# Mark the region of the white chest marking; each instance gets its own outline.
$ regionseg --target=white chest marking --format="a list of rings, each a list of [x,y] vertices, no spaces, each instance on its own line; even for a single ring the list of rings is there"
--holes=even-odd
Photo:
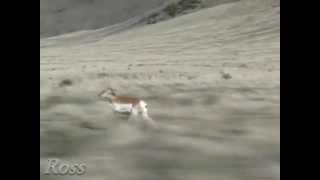
[[[124,104],[114,103],[112,104],[114,111],[122,113],[129,113],[131,112],[133,108],[132,104]]]

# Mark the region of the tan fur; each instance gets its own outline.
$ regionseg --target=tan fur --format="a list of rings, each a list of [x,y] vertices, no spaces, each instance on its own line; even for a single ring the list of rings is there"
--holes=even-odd
[[[97,95],[104,100],[107,100],[115,112],[116,112],[129,115],[129,119],[128,120],[132,121],[136,121],[137,117],[140,116],[143,120],[147,122],[154,127],[156,127],[156,125],[154,121],[149,117],[148,112],[147,105],[145,101],[137,98],[136,97],[126,96],[120,96],[116,95],[115,90],[111,88],[106,89],[108,90],[103,90],[102,92]]]
[[[140,101],[138,98],[127,96],[116,96],[112,98],[112,102],[122,104],[132,104],[134,106],[138,105]]]

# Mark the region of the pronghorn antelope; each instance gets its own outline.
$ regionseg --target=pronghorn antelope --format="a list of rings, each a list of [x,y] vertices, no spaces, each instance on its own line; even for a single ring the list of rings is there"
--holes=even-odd
[[[156,126],[155,122],[150,118],[148,114],[147,103],[144,101],[135,97],[125,96],[117,96],[113,88],[108,88],[107,90],[103,90],[98,96],[104,100],[106,100],[112,108],[114,112],[130,115],[128,121],[137,120],[138,116],[142,117],[142,119],[146,121],[151,125],[154,127]]]

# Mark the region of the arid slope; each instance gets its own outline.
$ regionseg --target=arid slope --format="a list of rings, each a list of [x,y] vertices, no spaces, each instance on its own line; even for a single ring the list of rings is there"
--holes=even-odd
[[[187,180],[237,180],[280,179],[280,102],[279,98],[280,84],[280,12],[279,1],[269,0],[243,0],[223,4],[154,24],[135,28],[108,36],[91,36],[95,41],[80,41],[73,43],[64,40],[73,35],[59,36],[57,45],[49,46],[51,39],[41,40],[40,80],[41,150],[40,158],[41,170],[41,179],[140,180],[178,180],[182,179]],[[118,93],[138,96],[149,102],[150,114],[161,126],[159,131],[138,128],[117,117],[113,116],[110,107],[97,98],[97,93],[108,87],[113,87]],[[47,167],[47,158],[56,157],[67,161],[87,163],[88,169],[84,176],[47,176],[42,173]]]

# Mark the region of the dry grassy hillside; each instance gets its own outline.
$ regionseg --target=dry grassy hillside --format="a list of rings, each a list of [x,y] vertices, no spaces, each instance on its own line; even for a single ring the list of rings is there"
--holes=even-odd
[[[225,2],[195,12],[157,23],[137,27],[111,35],[104,34],[111,29],[105,28],[92,31],[63,35],[56,38],[42,39],[40,46],[40,92],[41,140],[40,169],[41,179],[126,180],[213,180],[253,180],[280,179],[280,102],[279,98],[280,84],[280,9],[278,0],[243,0]],[[110,107],[96,97],[97,93],[108,87],[113,87],[118,93],[133,95],[143,98],[149,103],[150,115],[157,121],[161,128],[157,131],[142,129],[128,123],[120,118],[113,117]],[[86,174],[81,176],[47,176],[42,173],[47,166],[47,159],[55,157],[68,161],[85,162],[88,167]]]

